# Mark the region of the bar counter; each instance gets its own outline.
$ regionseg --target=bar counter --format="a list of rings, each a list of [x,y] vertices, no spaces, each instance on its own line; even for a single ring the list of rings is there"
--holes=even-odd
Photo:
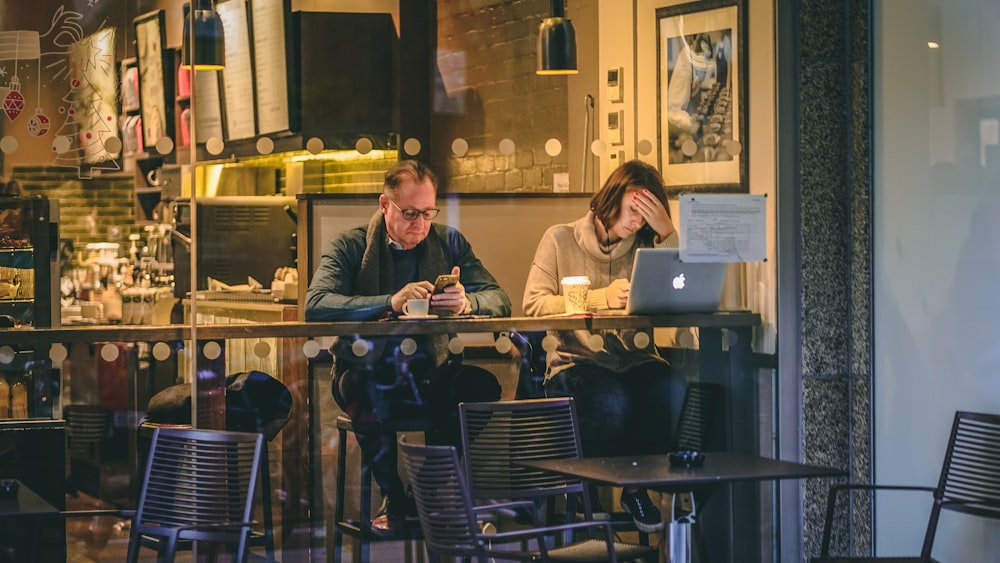
[[[452,318],[406,321],[322,322],[302,322],[298,321],[251,324],[217,324],[192,326],[179,324],[158,326],[122,325],[78,326],[46,329],[26,328],[0,330],[0,345],[30,346],[45,343],[105,342],[145,342],[190,340],[194,331],[198,340],[271,337],[284,338],[308,338],[358,335],[375,336],[421,334],[497,332],[507,331],[534,332],[550,330],[647,329],[662,327],[749,328],[760,324],[760,315],[745,311],[732,311],[703,314],[641,316],[605,315],[561,317]]]

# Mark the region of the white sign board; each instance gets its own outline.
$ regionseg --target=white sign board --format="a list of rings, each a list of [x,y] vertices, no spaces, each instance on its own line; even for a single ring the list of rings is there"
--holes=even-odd
[[[766,257],[766,197],[762,195],[736,194],[681,194],[679,198],[680,208],[680,260],[691,262],[747,262],[764,261]]]

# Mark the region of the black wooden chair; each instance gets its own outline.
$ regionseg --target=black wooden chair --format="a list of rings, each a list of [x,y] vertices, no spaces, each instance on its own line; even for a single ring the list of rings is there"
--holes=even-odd
[[[939,480],[937,487],[864,484],[842,484],[832,486],[829,493],[820,557],[812,559],[813,563],[833,563],[879,561],[898,563],[913,562],[929,563],[936,560],[931,557],[938,523],[943,509],[993,519],[1000,519],[1000,415],[958,411],[955,416]],[[833,519],[838,512],[835,500],[841,493],[856,490],[871,492],[882,490],[932,492],[933,502],[920,555],[911,557],[843,557],[830,555]]]
[[[440,561],[442,557],[473,558],[481,563],[499,559],[527,561],[585,562],[602,561],[658,561],[658,554],[655,548],[616,542],[609,522],[575,522],[552,526],[540,526],[531,500],[518,500],[474,507],[467,479],[460,466],[457,451],[453,446],[427,446],[407,443],[404,435],[400,440],[399,448],[407,476],[414,494],[426,548],[433,561]],[[531,510],[535,518],[533,527],[508,532],[484,533],[478,525],[484,514],[516,507]],[[548,547],[547,535],[572,530],[587,530],[595,534],[586,539],[557,547]],[[523,540],[536,541],[537,549],[516,549]]]

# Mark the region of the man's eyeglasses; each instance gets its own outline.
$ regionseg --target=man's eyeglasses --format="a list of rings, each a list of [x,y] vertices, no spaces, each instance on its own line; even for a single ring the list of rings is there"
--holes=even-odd
[[[413,209],[402,209],[394,201],[390,199],[390,203],[400,212],[404,219],[410,221],[414,221],[422,216],[425,220],[430,221],[434,219],[439,213],[441,209],[435,208],[428,208],[423,210]]]

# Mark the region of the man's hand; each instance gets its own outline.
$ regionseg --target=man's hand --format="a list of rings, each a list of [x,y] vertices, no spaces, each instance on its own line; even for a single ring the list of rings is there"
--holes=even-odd
[[[391,306],[394,312],[401,312],[404,303],[411,299],[421,299],[430,297],[434,287],[432,283],[428,281],[419,281],[409,283],[404,286],[396,293],[391,298]]]
[[[459,282],[455,284],[445,288],[442,292],[432,295],[430,305],[432,308],[452,314],[459,315],[469,313],[471,308],[463,284]],[[460,276],[460,269],[457,265],[452,268],[451,275]]]
[[[609,284],[606,291],[606,298],[608,309],[623,309],[627,302],[630,289],[630,282],[626,279],[616,279]]]

